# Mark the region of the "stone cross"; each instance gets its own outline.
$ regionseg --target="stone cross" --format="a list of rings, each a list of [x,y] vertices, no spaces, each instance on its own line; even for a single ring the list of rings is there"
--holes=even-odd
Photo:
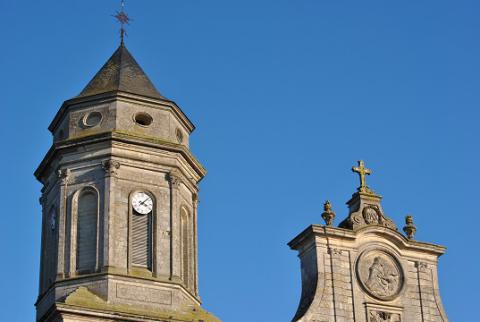
[[[360,187],[357,189],[361,192],[369,192],[370,190],[366,184],[366,175],[369,175],[373,172],[369,169],[365,168],[365,165],[363,160],[359,160],[358,163],[358,167],[352,167],[352,171],[358,173],[360,177]]]

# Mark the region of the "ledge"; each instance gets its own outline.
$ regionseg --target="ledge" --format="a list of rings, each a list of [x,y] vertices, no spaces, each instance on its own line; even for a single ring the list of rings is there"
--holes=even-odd
[[[353,241],[356,239],[368,234],[372,234],[380,236],[394,242],[398,246],[403,249],[417,250],[418,251],[427,252],[439,256],[445,253],[446,248],[444,246],[408,239],[403,235],[397,231],[383,226],[375,225],[368,225],[356,230],[332,227],[328,227],[320,225],[311,225],[289,242],[288,245],[292,250],[297,250],[307,242],[315,237],[326,238],[349,240]]]
[[[108,303],[93,293],[85,287],[79,287],[65,299],[64,303],[60,302],[55,303],[54,310],[60,313],[75,314],[85,316],[92,316],[109,319],[112,318],[116,319],[121,318],[138,320],[138,321],[154,319],[167,322],[181,321],[188,322],[220,322],[220,320],[199,306],[188,306],[184,308],[179,312],[165,310],[147,309],[143,309],[137,306],[118,304],[114,304]]]
[[[162,149],[167,151],[180,153],[199,175],[200,179],[199,182],[206,174],[206,170],[194,156],[189,149],[182,145],[174,143],[164,140],[148,136],[141,136],[137,134],[133,134],[128,132],[118,131],[113,131],[109,132],[104,132],[92,135],[61,141],[53,144],[34,173],[35,177],[41,182],[42,182],[41,178],[47,166],[59,151],[65,150],[80,145],[94,144],[107,141],[115,141]]]

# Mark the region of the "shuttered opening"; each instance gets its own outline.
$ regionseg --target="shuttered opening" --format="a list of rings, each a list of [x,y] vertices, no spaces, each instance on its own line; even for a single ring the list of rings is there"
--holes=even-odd
[[[137,213],[133,210],[132,223],[132,265],[142,267],[151,270],[152,256],[152,218],[151,214],[143,215]]]
[[[98,209],[96,192],[87,191],[80,194],[78,201],[77,226],[77,252],[76,256],[77,260],[77,272],[91,272],[95,270],[97,254],[97,215]]]

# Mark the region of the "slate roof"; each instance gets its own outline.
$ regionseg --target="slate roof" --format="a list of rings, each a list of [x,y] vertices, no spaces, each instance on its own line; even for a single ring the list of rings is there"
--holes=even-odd
[[[122,43],[120,46],[105,64],[77,97],[85,97],[115,91],[121,91],[153,98],[162,99],[166,99],[161,95],[124,45]]]

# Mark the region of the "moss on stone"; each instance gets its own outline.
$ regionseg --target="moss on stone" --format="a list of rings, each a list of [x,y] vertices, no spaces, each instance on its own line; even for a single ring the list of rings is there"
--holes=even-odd
[[[222,322],[220,320],[199,306],[186,306],[178,312],[154,309],[146,309],[136,306],[121,304],[114,304],[108,303],[85,287],[79,287],[65,299],[64,303],[56,303],[61,308],[63,305],[80,308],[92,311],[100,311],[104,313],[125,314],[141,317],[147,317],[151,319],[156,319],[160,321],[177,322]]]

